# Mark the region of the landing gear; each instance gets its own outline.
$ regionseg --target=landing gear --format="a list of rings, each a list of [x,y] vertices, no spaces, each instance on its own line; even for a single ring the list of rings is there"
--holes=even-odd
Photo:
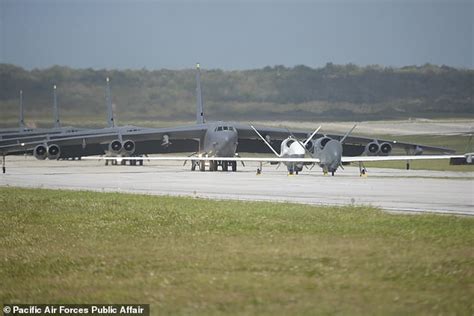
[[[110,162],[111,165],[118,165],[120,161],[120,165],[126,165],[127,163],[127,161],[130,166],[138,166],[136,165],[143,166],[144,162],[144,160],[143,159],[124,159],[106,158],[105,161],[105,165],[108,166]],[[136,156],[139,157],[141,158],[141,156]]]
[[[219,166],[220,166],[222,171],[229,171],[229,167],[231,168],[233,172],[237,171],[237,162],[235,161],[223,161],[209,160],[211,161],[207,161],[209,167],[209,171],[218,171]],[[191,171],[195,171],[197,167],[198,166],[199,166],[199,170],[203,172],[204,171],[206,170],[206,161],[192,161],[191,166]]]
[[[367,170],[361,161],[360,163],[359,161],[359,165],[360,177],[366,177],[367,175]]]
[[[334,176],[335,172],[334,170],[333,172],[332,170],[331,175]]]
[[[212,171],[217,171],[218,169],[218,162],[216,161],[210,161],[209,164],[209,170]]]

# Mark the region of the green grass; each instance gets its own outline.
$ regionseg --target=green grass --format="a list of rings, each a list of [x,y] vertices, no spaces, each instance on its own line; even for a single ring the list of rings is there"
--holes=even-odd
[[[12,303],[151,303],[151,314],[255,314],[262,315],[327,314],[376,315],[437,314],[472,315],[474,296],[474,218],[427,215],[391,215],[369,207],[318,207],[288,204],[238,202],[123,194],[6,188],[0,190],[0,281],[0,302]]]
[[[410,162],[410,169],[417,170],[430,170],[447,171],[470,172],[474,172],[474,165],[450,165],[448,159],[444,160],[419,160]],[[370,173],[370,168],[374,167],[379,168],[405,169],[406,169],[406,161],[386,161],[384,162],[374,162],[364,163]],[[406,174],[409,175],[409,173]]]

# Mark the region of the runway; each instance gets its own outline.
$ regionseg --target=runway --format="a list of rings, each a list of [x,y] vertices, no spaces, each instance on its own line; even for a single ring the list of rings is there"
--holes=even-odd
[[[474,172],[455,172],[412,170],[381,169],[371,168],[368,177],[359,177],[358,167],[348,167],[337,172],[335,177],[322,175],[320,169],[315,168],[311,171],[305,170],[297,176],[287,176],[284,166],[278,170],[273,166],[265,166],[262,175],[255,175],[256,165],[239,166],[239,172],[193,172],[189,170],[190,166],[172,162],[145,162],[146,166],[105,166],[101,161],[39,161],[31,157],[7,157],[7,173],[0,176],[0,186],[11,186],[62,189],[125,192],[148,194],[189,196],[203,198],[290,202],[320,205],[373,205],[389,211],[404,212],[430,212],[469,215],[474,215]]]

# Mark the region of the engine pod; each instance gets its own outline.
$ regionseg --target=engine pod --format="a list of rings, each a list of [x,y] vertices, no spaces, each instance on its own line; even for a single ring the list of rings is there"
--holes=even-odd
[[[60,154],[60,147],[58,145],[54,144],[49,146],[47,152],[48,150],[48,159],[53,160],[55,160],[59,158]]]
[[[46,159],[47,155],[48,155],[48,151],[46,146],[41,144],[42,145],[38,145],[34,148],[33,153],[34,157],[40,160],[42,160]]]

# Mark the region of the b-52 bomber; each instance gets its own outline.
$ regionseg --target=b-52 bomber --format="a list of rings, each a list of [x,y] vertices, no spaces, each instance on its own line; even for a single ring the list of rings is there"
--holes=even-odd
[[[49,135],[43,139],[19,144],[0,146],[0,154],[5,155],[31,152],[37,159],[51,159],[66,158],[107,154],[106,159],[115,159],[109,157],[123,157],[119,160],[126,161],[128,156],[131,164],[143,163],[142,155],[162,153],[181,153],[190,152],[195,153],[186,159],[191,161],[191,169],[205,171],[207,165],[209,170],[214,171],[218,169],[237,171],[237,161],[245,161],[237,154],[242,152],[261,153],[267,153],[272,152],[263,146],[259,137],[250,125],[233,122],[206,122],[204,113],[199,64],[196,65],[196,124],[164,128],[139,128],[87,133],[65,136]],[[388,156],[394,147],[402,148],[411,154],[418,155],[425,151],[431,151],[441,153],[454,153],[451,149],[363,137],[353,136],[346,136],[342,145],[344,156],[358,156],[364,154],[371,156]],[[284,128],[256,126],[263,139],[270,144],[278,146],[288,138],[288,130]],[[301,139],[316,138],[323,145],[331,140],[341,140],[345,135],[336,135],[313,133],[309,131],[291,130],[293,137]],[[52,147],[59,154],[52,156],[47,155]],[[312,141],[306,144],[310,147],[316,144]]]

